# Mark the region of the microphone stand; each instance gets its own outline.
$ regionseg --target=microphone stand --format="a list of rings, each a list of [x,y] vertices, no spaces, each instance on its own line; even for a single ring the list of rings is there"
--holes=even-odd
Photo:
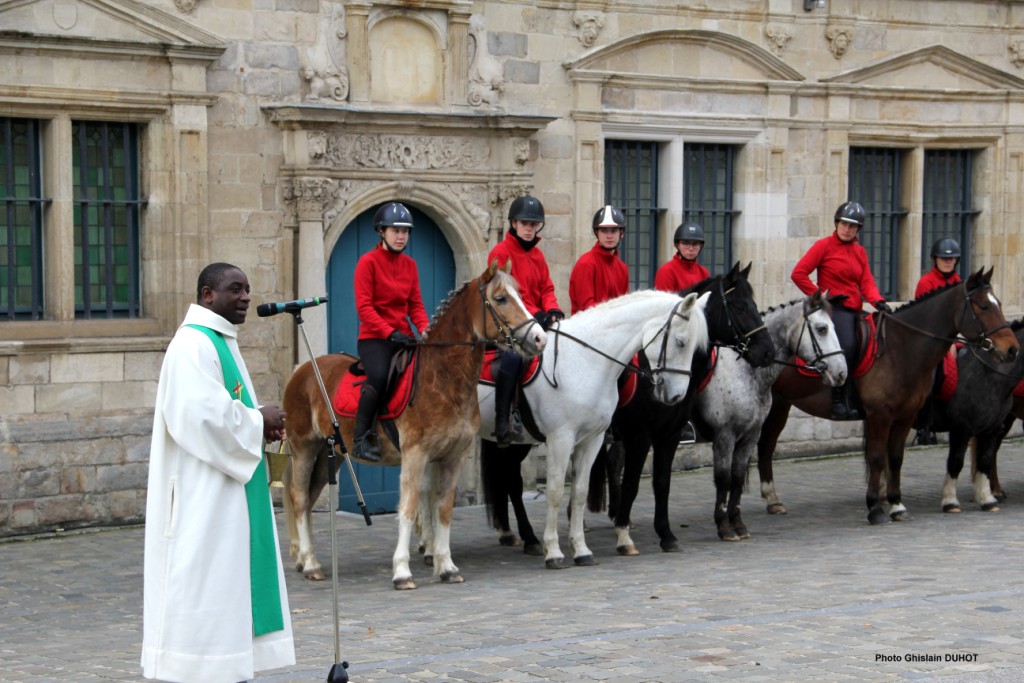
[[[334,635],[334,661],[327,678],[327,683],[348,683],[349,679],[347,674],[348,662],[340,660],[340,647],[338,606],[337,557],[335,508],[337,499],[335,488],[337,484],[336,472],[339,469],[335,447],[340,448],[355,490],[358,504],[368,527],[372,524],[351,460],[340,431],[340,426],[332,405],[305,331],[300,309],[287,311],[292,314],[302,338],[322,396],[332,423],[332,434],[327,437],[328,453],[328,480],[331,505],[330,516]]]

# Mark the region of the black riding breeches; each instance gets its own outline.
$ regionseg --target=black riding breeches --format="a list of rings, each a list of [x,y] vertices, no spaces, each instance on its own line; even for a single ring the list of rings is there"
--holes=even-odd
[[[374,388],[379,396],[386,396],[388,377],[392,358],[396,352],[402,348],[401,344],[391,342],[385,339],[365,339],[357,341],[357,350],[366,374],[366,384]]]
[[[833,307],[832,318],[836,333],[847,364],[847,376],[851,377],[857,363],[857,345],[856,328],[860,312],[837,305]]]

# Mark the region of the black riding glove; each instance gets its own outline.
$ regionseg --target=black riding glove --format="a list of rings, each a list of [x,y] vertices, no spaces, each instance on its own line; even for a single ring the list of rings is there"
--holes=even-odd
[[[556,308],[552,308],[547,311],[547,326],[549,326],[555,322],[561,321],[565,318],[565,314],[560,310]]]
[[[888,314],[892,314],[893,310],[886,301],[882,300],[878,300],[874,305],[877,310],[884,313]]]
[[[395,329],[388,337],[388,341],[408,346],[412,346],[416,344],[416,341],[413,337]]]

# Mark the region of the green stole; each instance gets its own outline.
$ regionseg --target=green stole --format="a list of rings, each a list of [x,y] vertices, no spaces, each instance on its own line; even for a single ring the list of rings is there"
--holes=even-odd
[[[254,637],[283,629],[284,625],[281,607],[279,580],[277,568],[278,552],[273,530],[273,513],[267,486],[268,479],[265,458],[261,459],[253,475],[245,486],[250,529],[250,583]],[[240,400],[245,407],[255,408],[234,358],[221,334],[205,326],[190,324],[189,326],[202,332],[210,338],[218,354],[223,371],[225,386],[234,399]]]

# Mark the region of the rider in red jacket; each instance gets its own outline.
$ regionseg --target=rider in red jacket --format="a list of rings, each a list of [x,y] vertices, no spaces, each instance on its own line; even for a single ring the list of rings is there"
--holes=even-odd
[[[893,312],[878,290],[869,265],[866,251],[857,241],[858,232],[865,222],[866,214],[860,203],[848,201],[839,206],[834,217],[835,230],[832,235],[817,241],[797,263],[791,274],[792,280],[805,295],[811,295],[818,290],[828,290],[830,296],[845,295],[846,299],[840,304],[833,307],[833,323],[847,362],[848,372],[846,385],[832,389],[832,419],[843,420],[861,419],[860,413],[847,404],[846,390],[856,363],[856,324],[865,298],[878,310],[887,313]],[[817,271],[817,285],[808,277],[812,271]]]
[[[392,356],[403,347],[416,344],[407,316],[421,332],[426,331],[429,321],[422,301],[416,264],[404,251],[412,228],[412,217],[407,207],[396,201],[380,206],[374,217],[374,226],[381,238],[375,248],[360,258],[355,269],[354,282],[355,299],[360,326],[357,346],[366,374],[366,380],[362,387],[355,420],[352,456],[366,461],[378,463],[381,459],[379,440],[371,429],[376,416],[380,398],[384,396]]]
[[[547,264],[542,251],[535,249],[540,240],[538,234],[543,228],[545,219],[544,208],[539,200],[529,195],[516,198],[511,204],[508,215],[510,226],[505,238],[492,249],[488,257],[488,264],[497,259],[501,266],[508,260],[512,261],[512,275],[518,283],[521,297],[527,309],[546,330],[553,323],[565,317],[558,304]],[[516,351],[499,349],[500,366],[495,378],[495,441],[499,447],[505,447],[521,436],[521,427],[510,420],[512,402],[516,392],[523,358]]]
[[[625,218],[621,211],[610,205],[606,205],[596,213],[593,219],[592,228],[597,240],[593,248],[579,258],[570,275],[569,288],[572,315],[613,298],[621,296],[628,292],[629,284],[628,266],[618,257],[618,247],[625,230]]]
[[[704,229],[696,222],[686,222],[677,227],[673,240],[676,250],[673,257],[658,269],[655,279],[655,288],[662,291],[677,292],[687,289],[709,277],[709,271],[697,261],[705,241]]]
[[[933,268],[921,277],[916,287],[914,297],[918,298],[931,291],[963,281],[956,271],[961,255],[959,244],[951,238],[941,238],[934,243],[931,250],[931,256],[933,260]],[[913,441],[919,445],[937,445],[937,437],[931,427],[933,411],[933,397],[941,387],[944,377],[941,363],[934,373],[933,390],[919,412],[914,425],[917,431]]]

